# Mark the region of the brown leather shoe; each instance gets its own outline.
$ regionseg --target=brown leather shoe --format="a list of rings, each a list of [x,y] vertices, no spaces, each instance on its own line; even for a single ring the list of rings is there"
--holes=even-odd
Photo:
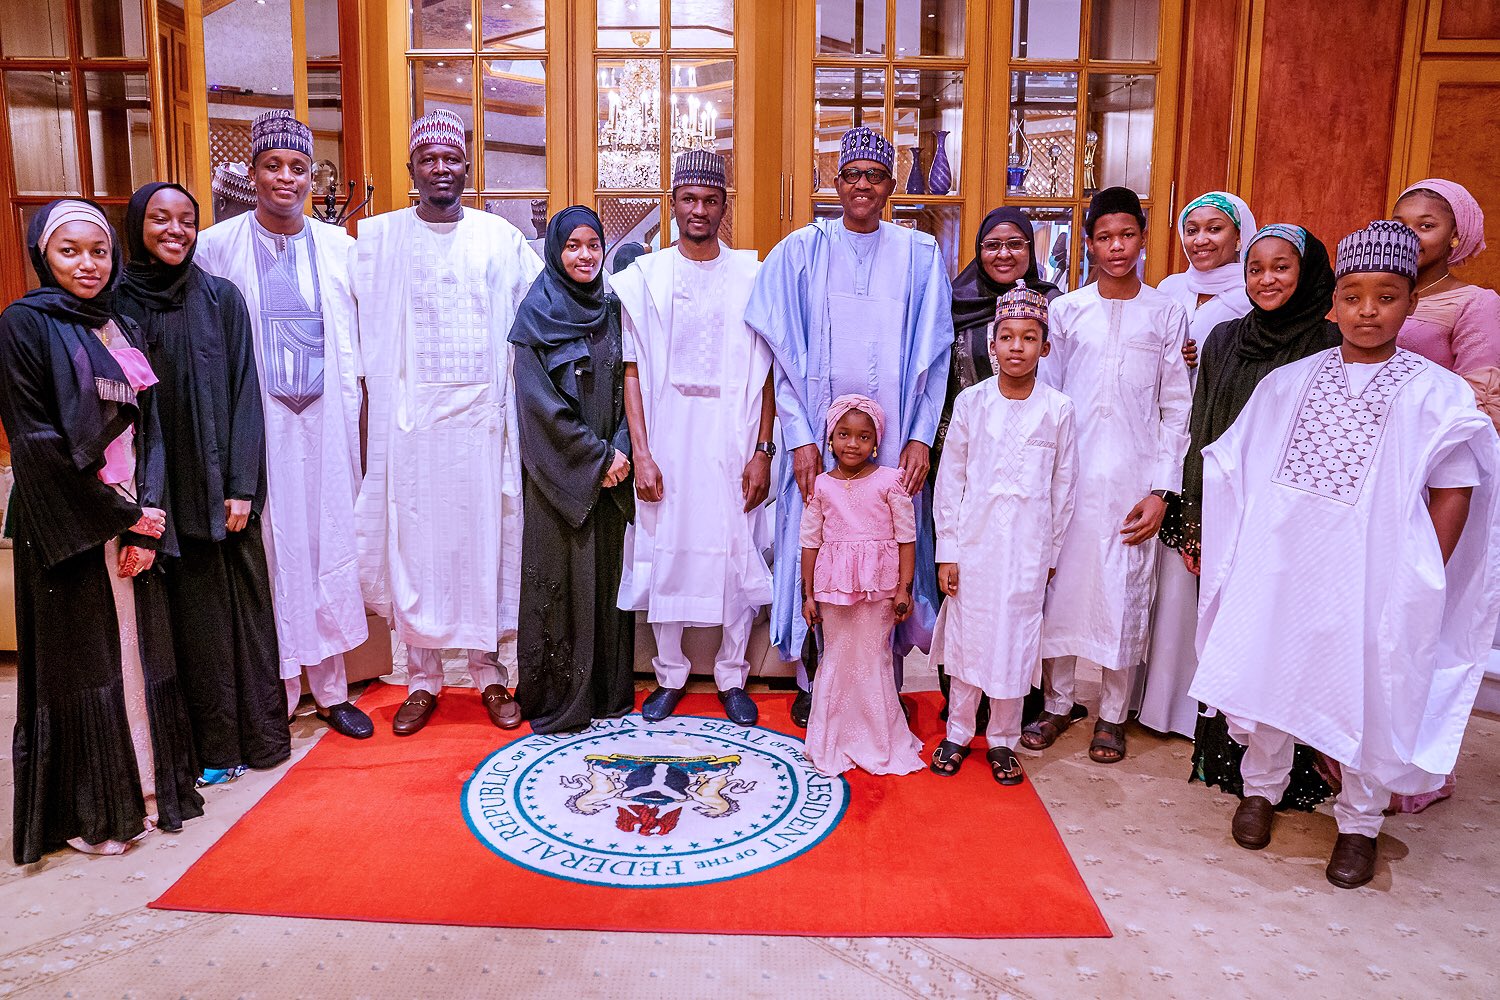
[[[493,724],[499,728],[506,730],[517,728],[522,722],[522,714],[519,706],[509,691],[501,684],[486,686],[481,695],[481,699]]]
[[[435,710],[438,696],[424,691],[411,691],[398,709],[393,722],[393,733],[398,736],[408,736],[420,731],[427,723]]]
[[[1377,852],[1376,839],[1362,835],[1339,833],[1326,870],[1326,875],[1329,882],[1340,888],[1354,889],[1369,883],[1374,876]]]
[[[1266,797],[1253,795],[1242,799],[1233,817],[1232,824],[1232,834],[1236,843],[1247,850],[1261,850],[1269,844],[1271,837],[1271,829],[1276,807]]]

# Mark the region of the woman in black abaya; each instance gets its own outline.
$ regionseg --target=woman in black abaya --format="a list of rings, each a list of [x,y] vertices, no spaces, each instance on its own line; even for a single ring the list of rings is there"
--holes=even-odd
[[[17,864],[31,863],[66,844],[90,853],[119,854],[154,827],[173,830],[202,813],[191,738],[176,671],[163,573],[155,558],[175,548],[164,507],[166,481],[162,443],[149,386],[155,381],[133,323],[114,311],[113,288],[119,276],[119,250],[102,211],[91,202],[64,199],[45,206],[28,227],[28,248],[41,285],[0,312],[0,419],[12,445],[15,490],[8,521],[14,535],[19,672],[13,755],[15,779],[14,854]]]
[[[518,622],[518,703],[536,733],[576,731],[587,727],[592,719],[623,716],[633,708],[633,614],[617,610],[625,528],[635,512],[627,427],[624,420],[622,343],[618,302],[605,291],[601,272],[604,256],[603,226],[592,210],[576,205],[556,214],[548,226],[543,269],[521,304],[509,338],[515,346],[515,388],[523,470],[522,586]]]
[[[198,231],[198,204],[176,184],[151,183],[136,191],[126,211],[125,232],[129,256],[119,294],[120,310],[139,324],[151,364],[160,381],[154,393],[165,438],[171,518],[182,555],[166,566],[178,667],[205,784],[228,780],[246,768],[271,768],[290,757],[290,744],[261,521],[265,498],[265,433],[249,317],[241,292],[229,281],[208,274],[193,263]]]

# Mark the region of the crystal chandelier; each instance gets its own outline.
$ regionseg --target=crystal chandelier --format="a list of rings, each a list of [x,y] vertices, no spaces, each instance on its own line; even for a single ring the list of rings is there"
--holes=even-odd
[[[598,156],[601,187],[619,189],[656,189],[661,187],[661,61],[654,59],[628,59],[612,78],[606,70],[600,72],[600,86],[604,89],[608,111],[598,130]],[[668,119],[672,155],[691,150],[717,150],[717,108],[692,94],[681,107],[676,93],[671,95]],[[689,89],[697,89],[696,68],[688,67],[678,71],[673,81]],[[650,37],[644,32],[631,36],[638,46],[644,46]]]

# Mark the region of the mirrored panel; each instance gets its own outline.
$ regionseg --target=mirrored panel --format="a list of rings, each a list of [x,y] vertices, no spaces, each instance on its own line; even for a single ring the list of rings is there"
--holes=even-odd
[[[134,59],[142,59],[146,56],[144,7],[143,0],[80,0],[78,8],[82,53],[85,57],[114,57]]]
[[[1159,24],[1159,0],[1091,0],[1090,57],[1097,60],[1150,62],[1156,59]]]
[[[474,26],[472,20],[472,8],[470,0],[409,0],[411,49],[448,49],[471,50],[474,46]]]
[[[1150,189],[1154,120],[1155,77],[1151,75],[1091,75],[1088,84],[1088,130],[1085,137],[1084,164],[1084,186],[1089,189],[1119,185],[1131,188],[1144,196]]]
[[[655,57],[625,60],[600,60],[597,65],[597,135],[598,187],[606,189],[656,189],[662,187],[661,166],[662,105],[660,60]]]
[[[84,74],[86,108],[95,195],[101,197],[127,197],[139,186],[151,180],[155,173],[152,142],[150,93],[146,73],[90,72]]]
[[[735,0],[671,0],[671,41],[673,49],[700,48],[732,48],[734,44]]]
[[[815,71],[813,190],[833,193],[842,136],[852,127],[862,124],[888,134],[884,110],[885,88],[887,71],[883,68],[819,67]]]
[[[711,60],[677,59],[670,64],[671,84],[669,107],[671,155],[674,161],[681,153],[696,149],[706,149],[717,152],[725,158],[728,185],[734,188],[734,103],[735,65],[732,59]]]
[[[317,69],[308,71],[309,109],[309,124],[313,132],[314,149],[311,198],[326,211],[330,194],[336,205],[348,197],[350,206],[357,204],[364,197],[363,178],[347,176],[344,168],[345,160],[343,144],[343,98],[341,72],[335,69]],[[352,179],[356,188],[351,193],[348,183]]]
[[[964,75],[961,71],[897,69],[895,75],[895,128],[897,193],[916,195],[945,195],[960,193],[959,179],[963,134],[963,105]]]
[[[12,58],[65,57],[69,54],[66,20],[66,0],[33,0],[33,2],[0,2],[0,54]]]
[[[660,0],[597,0],[598,47],[603,48],[632,50],[633,49],[660,48]]]
[[[82,186],[72,98],[72,77],[66,73],[27,71],[9,71],[4,74],[11,147],[18,195],[60,195],[78,192]]]
[[[340,0],[303,0],[306,29],[306,51],[308,60],[336,59],[340,56],[339,13]]]
[[[817,54],[821,56],[884,56],[887,50],[886,27],[886,0],[817,0],[815,17],[816,25]]]
[[[1033,243],[1038,271],[1041,278],[1054,284],[1064,292],[1070,290],[1071,243],[1074,225],[1074,210],[1069,208],[1034,206],[1020,206],[1032,222],[1034,235]]]
[[[604,227],[606,240],[605,270],[610,272],[615,252],[624,243],[639,243],[652,252],[661,248],[662,199],[656,197],[602,196],[597,199],[597,210]]]
[[[483,70],[480,93],[484,122],[483,155],[483,185],[486,190],[545,190],[547,186],[545,77],[544,64],[537,60],[488,59],[480,62]]]
[[[466,147],[472,151],[475,147],[474,138],[473,85],[472,76],[473,62],[468,59],[425,59],[410,62],[412,103],[411,120],[441,108],[453,112],[464,122]],[[466,185],[468,190],[474,190],[477,180],[472,169]]]
[[[546,48],[545,16],[546,0],[482,0],[480,43],[483,49],[500,50],[511,49],[542,50]]]
[[[544,248],[546,228],[549,216],[547,199],[542,197],[512,198],[485,198],[482,207],[486,211],[504,218],[517,228],[540,255]]]
[[[917,56],[932,56],[961,58],[965,51],[965,0],[895,0],[895,29],[896,59]]]
[[[1012,72],[1011,77],[1011,103],[1007,163],[1007,190],[1009,194],[1048,198],[1071,198],[1074,193],[1074,168],[1077,142],[1078,74],[1063,72]]]
[[[1022,59],[1069,61],[1079,59],[1082,0],[1014,0],[1012,39],[1012,57]]]
[[[250,163],[250,122],[268,109],[294,109],[294,83],[290,0],[233,0],[203,16],[204,60],[208,90],[210,164]],[[255,39],[255,45],[246,45],[246,39]]]
[[[935,237],[951,278],[957,274],[961,250],[959,246],[962,208],[958,205],[952,204],[926,205],[919,204],[893,204],[892,209],[892,222],[925,232]]]

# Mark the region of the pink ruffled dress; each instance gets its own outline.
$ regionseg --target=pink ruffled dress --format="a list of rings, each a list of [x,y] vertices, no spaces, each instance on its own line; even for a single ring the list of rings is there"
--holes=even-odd
[[[824,648],[814,680],[806,741],[807,758],[821,774],[833,776],[858,766],[873,774],[903,774],[922,769],[921,745],[907,725],[895,686],[890,646],[899,580],[899,545],[915,541],[915,516],[912,501],[900,484],[900,469],[878,466],[859,479],[844,481],[823,473],[817,479],[801,523],[801,546],[818,550],[812,588],[823,618]]]

